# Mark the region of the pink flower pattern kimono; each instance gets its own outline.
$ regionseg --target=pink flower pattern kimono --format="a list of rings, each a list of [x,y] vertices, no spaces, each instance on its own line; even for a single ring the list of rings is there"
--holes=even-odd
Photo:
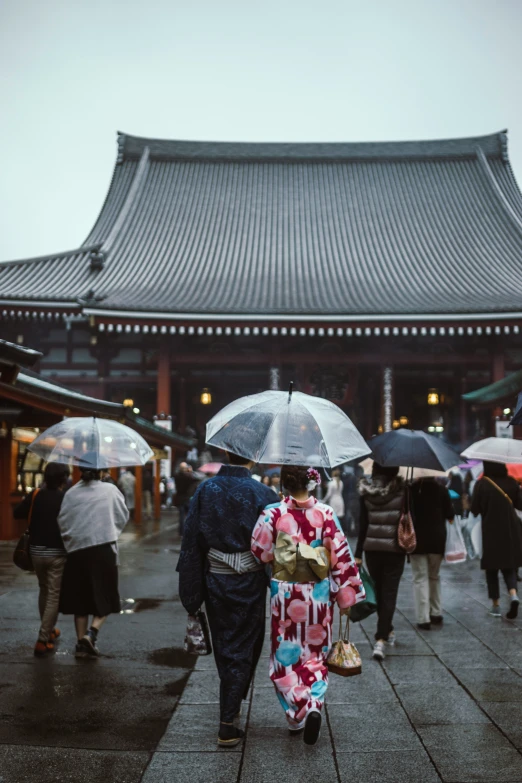
[[[302,502],[287,496],[282,502],[266,508],[255,526],[252,539],[252,553],[262,563],[269,564],[274,561],[274,551],[278,534],[285,533],[296,544],[306,544],[312,547],[326,547],[330,557],[330,576],[317,582],[287,582],[271,578],[271,638],[270,677],[276,689],[276,693],[285,711],[290,728],[300,728],[311,709],[321,710],[328,684],[328,674],[326,659],[332,643],[333,602],[337,601],[339,608],[346,608],[365,599],[364,589],[348,542],[332,509],[312,497]]]

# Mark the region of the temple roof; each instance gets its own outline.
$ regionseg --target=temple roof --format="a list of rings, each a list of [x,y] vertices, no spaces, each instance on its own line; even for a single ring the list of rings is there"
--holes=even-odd
[[[305,317],[371,318],[514,314],[522,311],[522,198],[508,160],[506,131],[488,136],[435,141],[329,144],[270,144],[170,141],[118,135],[118,155],[109,192],[94,228],[81,247],[63,253],[0,265],[0,301],[6,304],[82,307],[93,313],[166,317]]]

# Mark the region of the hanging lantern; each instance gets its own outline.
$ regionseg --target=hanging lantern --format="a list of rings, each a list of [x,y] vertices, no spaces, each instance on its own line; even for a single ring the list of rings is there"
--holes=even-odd
[[[130,398],[127,398],[123,400],[123,403],[124,407],[133,408],[134,406],[134,400]]]
[[[428,405],[430,405],[434,406],[439,404],[439,395],[437,389],[435,389],[431,388],[428,393],[427,400]]]
[[[202,391],[200,398],[200,401],[202,405],[210,405],[212,402],[212,396],[208,388],[204,388]]]
[[[400,427],[400,423],[399,420],[395,419],[392,423],[392,427],[393,429],[397,429]]]
[[[401,416],[399,419],[399,423],[401,427],[407,427],[409,420],[407,416]]]

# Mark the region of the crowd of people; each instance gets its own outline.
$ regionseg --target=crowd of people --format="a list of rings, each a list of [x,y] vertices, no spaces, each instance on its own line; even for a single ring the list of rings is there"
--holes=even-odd
[[[518,615],[517,572],[522,565],[522,526],[516,510],[522,510],[522,490],[503,464],[484,462],[483,475],[472,484],[454,473],[448,479],[425,477],[405,482],[398,469],[373,463],[371,476],[363,476],[361,467],[333,471],[329,477],[310,467],[290,466],[253,474],[254,462],[229,452],[228,461],[212,478],[199,474],[187,460],[180,463],[175,473],[175,503],[178,507],[182,542],[178,566],[180,599],[190,616],[206,608],[221,686],[218,744],[226,748],[240,743],[244,734],[235,724],[260,656],[264,639],[266,587],[269,583],[271,600],[271,649],[269,673],[292,733],[302,732],[307,745],[317,742],[328,679],[327,657],[331,647],[334,606],[344,615],[367,598],[360,570],[365,562],[375,592],[377,621],[372,657],[380,662],[396,641],[393,620],[406,558],[410,558],[417,625],[425,632],[444,623],[440,571],[446,549],[447,530],[461,514],[480,515],[482,527],[481,568],[485,571],[492,616],[501,617],[499,575],[501,571],[509,594],[508,621]],[[40,627],[34,651],[36,656],[51,655],[61,631],[55,626],[59,612],[73,616],[77,637],[75,655],[79,658],[97,658],[99,632],[109,614],[121,611],[118,584],[118,540],[134,508],[134,477],[131,471],[122,471],[116,486],[107,471],[81,467],[81,480],[71,487],[68,467],[51,462],[45,469],[44,485],[27,496],[15,510],[15,518],[29,520],[30,551],[39,586]],[[417,542],[408,556],[399,537],[399,523],[406,510],[411,512]],[[354,556],[347,538],[357,532]],[[153,474],[149,484],[143,483],[151,504]]]
[[[482,516],[483,549],[480,567],[485,570],[492,616],[501,616],[498,574],[501,570],[509,592],[507,619],[515,619],[518,613],[517,570],[522,564],[522,527],[514,509],[522,509],[522,492],[517,482],[509,477],[504,464],[484,462],[484,474],[471,489],[468,475],[458,483],[456,471],[449,478],[423,477],[407,482],[399,475],[399,467],[387,468],[374,461],[371,476],[361,475],[362,471],[333,471],[322,497],[323,481],[316,469],[287,465],[280,470],[280,494],[276,498],[270,476],[257,481],[252,475],[253,462],[229,453],[229,464],[200,487],[186,517],[179,564],[181,602],[191,616],[206,606],[216,662],[221,683],[218,745],[228,747],[239,744],[245,736],[235,720],[241,709],[241,700],[246,697],[263,646],[266,575],[269,571],[271,618],[271,652],[268,672],[286,716],[290,733],[303,733],[304,743],[315,744],[320,733],[322,707],[328,684],[327,656],[331,647],[334,606],[343,614],[366,597],[359,570],[365,561],[375,592],[378,616],[372,658],[382,662],[388,649],[397,643],[393,623],[399,588],[407,557],[410,558],[417,626],[425,632],[444,623],[440,571],[446,550],[447,525],[456,525],[457,512]],[[416,542],[414,551],[408,555],[400,543],[398,528],[405,509],[412,513]],[[353,507],[344,501],[345,481],[354,479],[358,512],[347,518]],[[354,557],[347,538],[354,516],[359,524]],[[472,494],[464,510],[464,487]]]

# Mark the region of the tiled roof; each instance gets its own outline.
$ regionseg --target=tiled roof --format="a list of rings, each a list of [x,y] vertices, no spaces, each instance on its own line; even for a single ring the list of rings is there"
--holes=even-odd
[[[520,312],[522,299],[522,200],[508,160],[506,132],[489,136],[441,141],[339,144],[252,144],[166,141],[119,135],[119,155],[110,189],[96,225],[83,246],[66,254],[0,265],[0,301],[77,302],[105,310],[174,314],[247,315],[413,316]]]

